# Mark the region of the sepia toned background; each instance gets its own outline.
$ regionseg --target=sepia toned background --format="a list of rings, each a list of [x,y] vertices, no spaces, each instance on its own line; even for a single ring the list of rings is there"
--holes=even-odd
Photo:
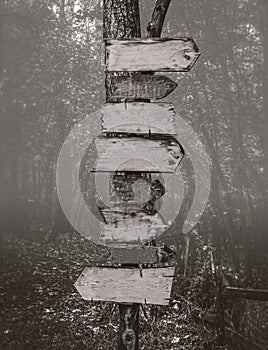
[[[72,285],[84,266],[102,261],[108,254],[106,250],[84,239],[74,232],[62,213],[56,193],[56,164],[61,147],[72,127],[105,104],[103,24],[102,2],[97,0],[3,0],[0,5],[1,36],[0,117],[0,201],[1,277],[0,302],[1,328],[0,349],[116,349],[117,311],[108,305],[91,305],[80,300]],[[174,301],[170,308],[165,308],[155,322],[150,306],[141,321],[145,330],[141,337],[145,349],[213,349],[214,324],[219,312],[224,314],[226,327],[264,348],[267,343],[267,321],[265,314],[267,302],[238,300],[233,305],[224,294],[221,299],[218,280],[220,275],[225,286],[261,289],[268,289],[267,254],[268,241],[267,232],[267,155],[264,151],[267,140],[267,122],[265,94],[265,62],[267,58],[266,0],[172,0],[165,20],[162,37],[192,36],[201,51],[201,56],[191,72],[166,74],[178,84],[174,92],[162,101],[172,102],[179,117],[188,122],[203,144],[210,162],[211,190],[206,209],[198,223],[187,236],[181,232],[193,200],[195,188],[195,176],[189,157],[182,161],[181,170],[184,186],[184,196],[178,216],[164,236],[165,242],[174,246],[177,252],[178,278],[174,283],[173,293]],[[80,175],[81,187],[88,204],[96,208],[94,186],[88,177],[86,158],[97,157],[90,149],[84,160]],[[154,0],[140,0],[140,9],[142,36],[146,37],[146,29],[154,7]],[[101,120],[92,118],[92,128],[97,128]],[[240,349],[252,349],[241,341]],[[185,252],[189,236],[189,255]],[[151,347],[151,339],[157,342]]]

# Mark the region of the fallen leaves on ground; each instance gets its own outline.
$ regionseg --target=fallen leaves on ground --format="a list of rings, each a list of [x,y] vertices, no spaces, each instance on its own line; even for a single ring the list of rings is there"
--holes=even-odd
[[[85,302],[80,296],[73,285],[81,272],[86,266],[92,266],[108,257],[107,249],[94,244],[75,233],[62,234],[53,242],[49,242],[45,236],[40,238],[40,233],[29,235],[24,239],[9,238],[5,243],[3,249],[4,260],[1,270],[0,282],[1,320],[1,329],[0,346],[1,350],[14,349],[77,349],[108,350],[117,348],[119,310],[111,304]],[[157,307],[158,316],[155,321],[155,306],[143,306],[145,312],[140,311],[140,348],[144,350],[193,349],[202,349],[215,335],[214,329],[206,327],[198,315],[202,313],[202,309],[183,296],[176,295],[169,307]]]

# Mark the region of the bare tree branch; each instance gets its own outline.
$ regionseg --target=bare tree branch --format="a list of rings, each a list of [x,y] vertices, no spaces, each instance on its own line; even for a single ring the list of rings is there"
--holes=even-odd
[[[170,4],[171,0],[156,0],[156,3],[153,12],[151,21],[148,23],[147,30],[147,37],[160,37],[165,17]]]

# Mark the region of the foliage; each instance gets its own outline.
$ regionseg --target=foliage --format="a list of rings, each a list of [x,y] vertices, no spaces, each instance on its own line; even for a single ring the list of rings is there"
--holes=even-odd
[[[108,304],[100,304],[84,302],[74,288],[73,284],[85,266],[94,265],[107,257],[107,251],[74,234],[67,233],[59,236],[56,242],[49,242],[44,235],[40,240],[40,233],[34,233],[23,241],[12,237],[5,241],[4,252],[4,263],[1,276],[1,314],[3,335],[0,344],[1,349],[24,348],[57,349],[115,349],[118,329],[118,314],[117,307],[113,307]],[[152,343],[154,349],[189,349],[194,345],[196,349],[202,349],[203,344],[215,336],[215,329],[205,327],[201,317],[203,310],[196,298],[197,289],[191,288],[195,282],[197,286],[199,281],[191,282],[188,278],[186,283],[179,278],[175,285],[174,290],[178,289],[179,293],[175,292],[171,307],[158,308],[158,316],[156,320],[151,306],[144,306],[145,313],[141,310],[140,330],[141,329],[140,341],[142,349],[151,349]]]
[[[3,210],[6,218],[2,224],[5,230],[17,232],[24,228],[28,228],[28,223],[52,224],[53,213],[56,209],[55,176],[55,163],[62,143],[73,124],[77,122],[103,102],[103,94],[101,90],[104,83],[101,78],[103,57],[99,27],[100,20],[97,15],[93,20],[93,14],[99,7],[98,2],[91,3],[90,7],[84,2],[84,8],[90,8],[91,12],[79,17],[79,11],[74,13],[74,8],[70,7],[65,8],[62,1],[48,2],[40,0],[33,3],[29,2],[5,2],[1,7],[1,13],[3,33],[2,37],[4,52],[3,68],[1,81],[2,115],[2,143],[1,153],[3,160],[3,172],[1,184],[3,188],[4,196],[9,202]],[[15,228],[12,224],[14,213],[17,218]],[[18,200],[18,206],[13,205]]]
[[[48,240],[59,213],[55,184],[56,161],[62,144],[73,125],[104,104],[104,53],[102,41],[102,3],[96,0],[75,1],[71,0],[3,0],[0,5],[1,35],[0,99],[1,103],[0,174],[0,202],[1,256],[3,263],[1,274],[1,313],[3,330],[0,347],[4,349],[21,348],[76,348],[109,349],[116,348],[118,311],[110,306],[85,304],[71,286],[85,265],[95,264],[104,252],[75,234],[57,235],[64,227],[55,230],[54,241]],[[175,349],[210,348],[216,333],[215,326],[222,308],[225,310],[224,323],[233,330],[264,345],[264,306],[255,302],[222,300],[221,282],[234,286],[257,288],[267,288],[267,198],[265,194],[264,153],[264,80],[265,2],[260,0],[206,0],[198,1],[172,1],[167,15],[163,36],[175,37],[180,35],[193,37],[203,54],[192,71],[186,74],[170,74],[179,86],[166,100],[174,104],[177,111],[197,132],[211,160],[211,196],[202,219],[192,233],[188,277],[179,277],[175,280],[171,307],[164,309],[158,322],[153,322],[151,307],[146,307],[148,319],[142,312],[142,343],[145,349]],[[193,170],[189,164],[182,167],[186,196],[179,216],[167,234],[178,249],[184,240],[181,230],[194,193],[194,177]],[[154,1],[141,0],[142,21],[148,21]],[[81,169],[81,188],[89,176],[87,169]],[[93,188],[84,197],[89,201],[94,197]],[[183,260],[178,255],[179,271],[183,272]],[[85,168],[89,161],[85,158],[83,164]]]
[[[117,307],[110,304],[84,302],[72,285],[86,266],[93,266],[107,258],[108,254],[106,249],[95,245],[77,234],[65,233],[52,242],[44,234],[40,239],[40,231],[27,235],[27,239],[20,240],[11,236],[4,241],[4,264],[2,265],[0,278],[1,284],[0,294],[1,308],[0,312],[2,335],[0,342],[1,349],[28,348],[53,349],[116,349],[119,316]],[[146,305],[140,310],[140,339],[141,349],[158,349],[214,349],[217,332],[216,287],[210,264],[210,247],[204,249],[202,245],[198,245],[199,264],[191,265],[191,271],[186,278],[180,274],[174,279],[171,304],[165,308]],[[267,324],[264,305],[256,302],[238,301],[232,302],[226,298],[226,325],[259,343],[265,343],[265,331]]]

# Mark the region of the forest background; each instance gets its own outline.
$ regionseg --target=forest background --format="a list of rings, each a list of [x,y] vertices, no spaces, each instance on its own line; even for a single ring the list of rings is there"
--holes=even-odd
[[[102,260],[107,252],[80,237],[72,230],[61,211],[57,197],[55,179],[57,158],[62,144],[73,126],[105,103],[103,25],[102,2],[95,0],[14,0],[1,2],[1,65],[0,88],[1,109],[0,148],[1,179],[0,183],[1,269],[1,308],[2,326],[1,349],[58,348],[65,342],[67,348],[106,349],[117,332],[116,311],[105,305],[85,305],[73,290],[72,285],[82,268]],[[264,348],[267,343],[267,320],[264,313],[268,303],[238,300],[233,304],[223,298],[218,276],[228,286],[261,289],[267,289],[267,226],[267,155],[264,151],[268,138],[265,93],[265,63],[267,56],[266,2],[259,0],[179,0],[170,3],[162,33],[163,37],[189,36],[194,38],[202,54],[192,71],[186,74],[174,73],[169,75],[179,86],[166,100],[173,103],[179,116],[188,122],[200,138],[210,159],[211,171],[211,192],[206,209],[197,226],[192,230],[187,275],[183,276],[185,265],[185,254],[177,254],[178,280],[174,285],[172,309],[166,309],[156,326],[145,312],[143,323],[150,324],[142,339],[146,350],[152,334],[160,349],[192,348],[194,340],[197,347],[212,346],[216,331],[213,327],[214,319],[222,319],[227,328]],[[181,232],[193,195],[194,175],[185,162],[182,168],[187,196],[183,202],[179,217],[169,230],[170,243],[176,246],[178,252],[184,251],[185,238]],[[140,0],[141,27],[144,36],[155,2]],[[92,128],[96,126],[99,120],[92,120]],[[101,318],[96,326],[96,315]]]

